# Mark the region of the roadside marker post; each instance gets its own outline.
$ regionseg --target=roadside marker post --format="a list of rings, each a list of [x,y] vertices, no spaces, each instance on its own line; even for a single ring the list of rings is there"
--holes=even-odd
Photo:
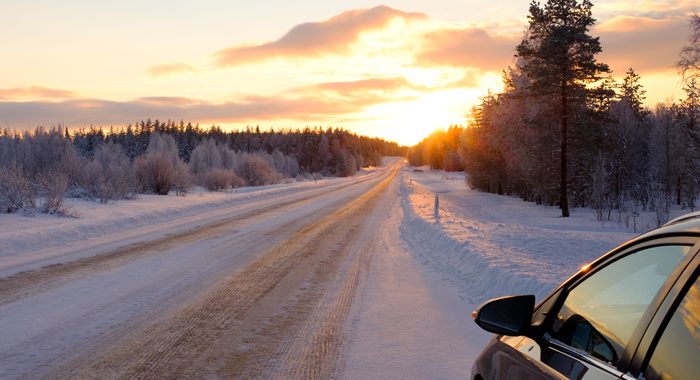
[[[434,206],[434,215],[436,219],[439,219],[439,197],[438,193],[435,193]]]

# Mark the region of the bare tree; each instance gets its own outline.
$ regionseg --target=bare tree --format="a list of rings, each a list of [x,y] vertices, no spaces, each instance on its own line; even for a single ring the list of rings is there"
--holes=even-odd
[[[22,172],[14,168],[4,167],[0,166],[0,212],[9,213],[15,212],[22,209],[35,207],[35,194],[30,183]]]
[[[232,170],[219,168],[214,168],[209,170],[206,176],[205,185],[208,190],[213,191],[220,191],[229,188],[233,188],[243,186],[245,185],[245,181]]]
[[[656,227],[660,227],[668,221],[671,203],[671,198],[667,189],[665,189],[663,184],[657,181],[651,180],[647,188],[650,205],[655,213],[656,221]]]
[[[192,152],[190,160],[190,168],[198,183],[204,183],[210,169],[225,167],[222,158],[222,153],[226,154],[220,149],[213,139],[206,139],[199,144]]]
[[[109,143],[107,144],[102,144],[96,148],[93,159],[86,163],[83,169],[83,185],[87,191],[89,196],[99,198],[101,202],[106,202],[109,200],[123,199],[136,192],[131,165],[128,158],[124,152],[120,145]]]
[[[145,190],[161,195],[167,195],[169,191],[177,185],[177,189],[178,193],[184,193],[189,184],[189,177],[187,173],[187,167],[179,157],[176,143],[173,137],[169,135],[162,135],[158,133],[154,133],[150,137],[149,145],[143,157],[135,162],[135,168],[139,182]]]
[[[605,160],[600,154],[596,161],[595,168],[592,175],[589,191],[590,193],[591,205],[596,212],[597,221],[609,220],[612,207],[610,185],[610,174],[607,169]]]
[[[57,171],[49,171],[37,175],[35,182],[35,186],[37,189],[36,193],[40,196],[43,203],[40,208],[41,212],[49,214],[63,214],[64,210],[63,206],[64,196],[68,188],[68,177],[64,173]]]
[[[680,58],[675,66],[683,76],[684,80],[688,82],[695,79],[700,79],[700,15],[694,13],[691,17],[689,26],[690,30],[689,41],[689,45],[683,47],[680,54]]]
[[[255,186],[268,185],[274,183],[275,179],[277,176],[270,164],[263,158],[256,154],[246,154],[242,157],[242,161],[236,170],[240,177],[244,179],[248,185]]]

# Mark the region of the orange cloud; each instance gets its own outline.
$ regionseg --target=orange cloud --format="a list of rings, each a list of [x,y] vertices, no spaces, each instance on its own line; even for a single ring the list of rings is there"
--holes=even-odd
[[[606,17],[616,17],[616,15],[623,15],[656,19],[662,19],[677,16],[687,16],[692,12],[697,11],[697,0],[638,0],[634,1],[622,0],[613,0],[603,4],[597,5],[600,13]]]
[[[515,51],[515,47],[519,42],[519,38],[491,34],[485,30],[478,28],[467,28],[463,29],[441,29],[424,35],[426,49],[418,54],[416,60],[417,64],[425,66],[438,66],[471,67],[486,70],[501,70],[511,63]]]
[[[461,88],[468,88],[479,87],[480,83],[479,78],[474,72],[466,72],[461,79],[454,81],[449,83],[444,87],[448,89]]]
[[[384,6],[378,6],[370,9],[351,10],[321,22],[304,23],[296,26],[278,40],[272,42],[251,46],[241,46],[231,47],[214,53],[215,64],[220,67],[231,66],[279,58],[320,56],[326,54],[346,53],[363,32],[383,29],[392,21],[396,19],[413,20],[428,20],[426,15],[418,13],[409,13],[397,10]]]
[[[183,106],[197,104],[202,102],[197,100],[183,97],[151,96],[153,97],[143,97],[139,98],[140,101],[146,103],[154,105],[171,106]]]
[[[76,96],[74,92],[66,90],[55,89],[39,86],[28,87],[5,89],[0,89],[0,99],[70,99]]]
[[[610,65],[616,73],[624,72],[628,67],[633,67],[640,72],[663,71],[672,68],[682,47],[687,43],[688,27],[688,19],[686,15],[674,16],[667,15],[661,18],[648,16],[621,16],[612,18],[596,26],[591,33],[594,37],[599,35],[603,51],[597,59]],[[467,28],[463,29],[442,29],[427,33],[424,37],[424,50],[416,54],[416,63],[425,66],[471,67],[482,70],[500,71],[511,64],[516,48],[522,37],[497,35],[480,28]]]
[[[337,82],[328,82],[295,88],[292,92],[298,92],[310,94],[317,93],[329,94],[348,97],[361,96],[365,97],[370,94],[383,94],[394,93],[403,89],[413,89],[418,88],[401,77],[393,77],[389,78],[371,78],[353,81]]]
[[[652,28],[656,28],[664,24],[668,20],[645,17],[631,16],[618,16],[605,21],[605,22],[598,24],[594,29],[598,32],[607,32],[611,33],[630,32],[634,32],[640,29]]]
[[[369,84],[357,84],[353,90],[345,93],[346,101],[340,101],[323,93],[310,91],[311,87],[294,94],[285,93],[278,96],[247,96],[234,101],[215,103],[200,100],[178,97],[147,97],[129,101],[113,101],[97,99],[74,99],[57,102],[41,101],[20,102],[14,101],[0,101],[0,125],[8,125],[14,128],[28,128],[61,124],[69,126],[108,125],[122,125],[147,118],[158,119],[180,119],[204,122],[234,122],[251,123],[273,120],[294,120],[316,122],[335,120],[340,116],[359,112],[372,105],[402,98],[391,95],[364,92],[359,89]],[[318,88],[342,88],[344,84],[321,84]]]
[[[642,72],[670,70],[678,59],[681,48],[686,44],[688,33],[688,18],[684,16],[670,17],[659,19],[655,19],[647,17],[627,17],[614,18],[602,23],[591,32],[595,36],[599,36],[603,50],[599,58],[600,61],[609,64],[614,71],[619,74],[631,67]]]
[[[172,64],[164,64],[151,67],[146,70],[146,74],[154,77],[190,72],[196,72],[197,70],[192,66],[188,64],[184,63],[176,63]]]
[[[475,74],[467,71],[460,79],[433,86],[426,86],[412,83],[402,77],[378,78],[371,78],[353,81],[339,82],[329,82],[316,84],[308,86],[299,87],[293,90],[305,93],[321,93],[325,94],[349,97],[366,97],[371,94],[376,94],[385,97],[385,101],[396,99],[392,95],[404,90],[413,90],[423,92],[438,90],[471,87],[476,87],[479,83]]]

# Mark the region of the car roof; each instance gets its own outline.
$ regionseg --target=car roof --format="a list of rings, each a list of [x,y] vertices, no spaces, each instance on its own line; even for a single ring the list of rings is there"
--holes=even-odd
[[[700,211],[696,211],[678,217],[668,222],[659,228],[643,234],[634,240],[636,241],[661,235],[700,235]]]
[[[681,216],[674,219],[666,223],[664,226],[667,226],[683,222],[690,221],[696,219],[700,219],[700,211],[696,211]]]

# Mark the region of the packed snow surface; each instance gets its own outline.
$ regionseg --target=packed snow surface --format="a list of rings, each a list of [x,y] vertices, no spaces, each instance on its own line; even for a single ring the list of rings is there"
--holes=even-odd
[[[254,208],[286,200],[292,201],[320,192],[329,192],[352,183],[378,175],[385,168],[370,168],[359,171],[355,176],[348,178],[326,178],[315,181],[292,182],[276,185],[240,188],[223,192],[210,192],[197,187],[183,197],[172,193],[166,196],[139,194],[135,199],[115,201],[104,204],[90,200],[69,198],[64,202],[68,217],[39,214],[29,216],[22,214],[0,214],[0,277],[98,253],[131,242],[150,240],[225,218],[233,210],[244,208]]]
[[[584,265],[636,235],[622,225],[598,222],[592,209],[573,209],[571,218],[561,218],[559,208],[539,206],[511,197],[484,193],[470,189],[461,174],[405,166],[383,196],[381,210],[369,213],[366,223],[372,230],[358,235],[357,239],[371,239],[357,246],[367,246],[368,273],[358,277],[358,291],[343,327],[344,343],[338,366],[338,377],[352,379],[388,378],[422,378],[447,379],[468,376],[471,364],[491,335],[477,328],[469,313],[488,298],[516,294],[534,294],[540,299]],[[257,247],[272,244],[260,231],[280,241],[286,238],[279,227],[297,220],[306,223],[311,218],[361,194],[372,184],[366,180],[386,175],[386,167],[363,171],[354,177],[298,182],[218,193],[196,190],[184,197],[140,195],[137,199],[103,204],[85,200],[67,200],[67,205],[76,217],[0,215],[0,278],[50,265],[102,254],[116,248],[186,232],[249,211],[272,209],[272,216],[248,219],[228,235],[209,235],[206,240],[191,243],[203,254],[192,256],[192,247],[171,247],[169,253],[138,256],[105,272],[106,281],[87,285],[69,277],[61,287],[7,303],[0,311],[0,317],[12,327],[2,335],[8,341],[22,342],[24,348],[47,360],[63,351],[66,341],[76,350],[119,326],[172,312],[183,302],[214,283],[217,278],[228,276],[224,268],[242,266]],[[105,315],[93,314],[95,323],[71,322],[76,309],[104,306]],[[218,252],[235,241],[240,252],[236,257]],[[66,319],[61,329],[49,334],[58,317]],[[31,335],[25,324],[42,327],[41,335]],[[334,300],[341,290],[331,288],[326,298]],[[177,268],[201,268],[184,276]],[[39,318],[53,311],[64,313],[55,318]],[[113,300],[110,293],[119,291],[125,299]],[[17,368],[6,373],[23,373]]]

